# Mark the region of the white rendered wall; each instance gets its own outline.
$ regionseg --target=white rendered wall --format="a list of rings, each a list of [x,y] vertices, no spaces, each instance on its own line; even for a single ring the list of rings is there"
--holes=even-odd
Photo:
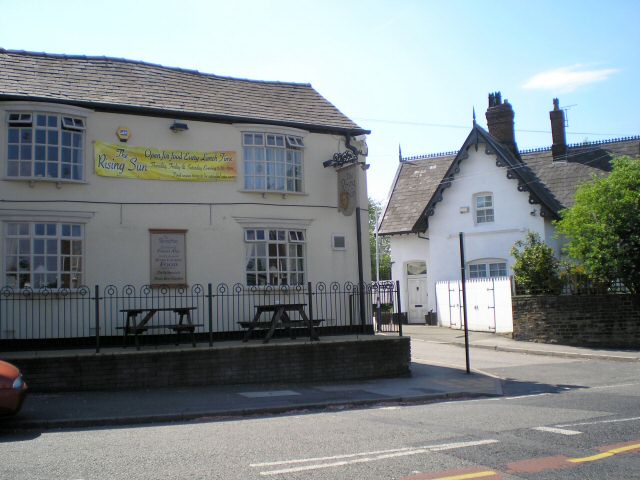
[[[266,125],[235,125],[188,121],[189,130],[179,133],[169,131],[174,119],[86,111],[85,183],[32,182],[6,179],[6,122],[0,127],[1,221],[10,218],[35,219],[47,211],[56,213],[43,218],[63,218],[74,211],[86,216],[83,284],[148,284],[150,273],[150,244],[149,229],[186,229],[187,283],[245,283],[245,251],[243,227],[252,222],[268,227],[303,228],[307,231],[307,255],[306,276],[308,281],[358,281],[356,214],[346,217],[337,210],[337,176],[334,168],[324,168],[321,163],[344,149],[344,137]],[[118,127],[127,127],[132,135],[126,146],[146,146],[151,148],[202,151],[236,151],[238,175],[235,182],[188,182],[121,179],[102,177],[95,175],[93,144],[97,141],[119,144],[115,134]],[[242,131],[270,132],[303,136],[304,190],[302,194],[243,192]],[[362,234],[364,281],[370,281],[366,177],[364,170],[358,168]],[[333,250],[331,244],[332,233],[346,235],[346,250]],[[0,102],[0,118],[5,120],[6,112],[16,109],[17,102]],[[34,110],[42,110],[42,104],[31,104]],[[55,112],[65,107],[49,105]]]

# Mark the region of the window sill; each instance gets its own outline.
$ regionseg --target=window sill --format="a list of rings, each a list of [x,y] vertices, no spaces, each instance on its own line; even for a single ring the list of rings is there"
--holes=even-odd
[[[32,187],[37,183],[43,183],[56,184],[60,189],[63,184],[86,185],[90,183],[85,180],[58,179],[49,178],[45,177],[15,177],[5,176],[1,178],[6,181],[17,182],[23,182],[27,183]]]
[[[286,198],[289,196],[308,196],[307,192],[288,192],[284,191],[262,190],[252,190],[242,189],[238,191],[242,193],[253,194],[257,194],[262,195],[263,198],[266,198],[267,195],[272,196],[281,196],[282,198]]]

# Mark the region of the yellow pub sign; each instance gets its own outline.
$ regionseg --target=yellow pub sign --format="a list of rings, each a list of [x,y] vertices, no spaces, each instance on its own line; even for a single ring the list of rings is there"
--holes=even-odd
[[[100,176],[133,179],[202,182],[235,181],[237,175],[236,158],[236,152],[230,151],[215,151],[211,152],[159,149],[141,146],[135,147],[95,142],[95,173]]]

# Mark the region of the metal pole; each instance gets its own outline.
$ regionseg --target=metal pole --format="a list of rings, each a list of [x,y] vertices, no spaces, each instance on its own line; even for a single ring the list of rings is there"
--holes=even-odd
[[[399,323],[398,321],[399,329],[399,336],[401,337],[403,336],[402,325],[402,313],[401,304],[400,283],[398,279],[396,282],[396,288],[397,304]]]
[[[313,301],[312,294],[312,283],[309,281],[307,284],[308,303],[309,307],[308,309],[309,313],[308,317],[310,322],[313,322],[314,317],[313,310],[313,306],[312,299]]]
[[[213,316],[213,308],[212,301],[213,297],[212,292],[212,285],[210,282],[208,285],[207,300],[208,298],[208,312],[209,334],[209,345],[211,348],[213,341],[213,334],[212,330]]]
[[[96,353],[100,353],[100,337],[99,333],[100,325],[99,312],[100,314],[99,301],[99,286],[95,284],[95,291],[94,289],[95,296],[94,301],[95,299],[95,319],[96,341]]]
[[[465,257],[464,252],[464,236],[462,232],[459,233],[460,255],[461,267],[462,289],[463,310],[464,328],[465,345],[466,367],[466,373],[469,374],[470,372],[469,345],[468,331],[467,312],[466,287]]]
[[[379,249],[378,226],[378,217],[377,212],[374,208],[375,220],[375,252],[376,286],[376,290],[377,294],[376,299],[376,308],[377,330],[380,331],[381,313],[380,285],[379,270],[380,267],[379,262]]]
[[[356,231],[357,235],[358,263],[358,270],[359,292],[360,320],[362,332],[363,334],[366,325],[365,308],[365,299],[364,297],[365,291],[363,269],[362,246],[362,236],[361,215],[361,211],[360,207],[356,207]]]
[[[377,212],[374,211],[375,215],[375,256],[376,276],[376,280],[377,284],[380,280],[379,275],[379,267],[380,269],[379,260],[379,249],[378,226],[378,219]]]

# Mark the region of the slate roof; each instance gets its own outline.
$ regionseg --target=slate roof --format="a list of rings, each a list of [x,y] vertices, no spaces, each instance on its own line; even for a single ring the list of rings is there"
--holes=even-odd
[[[388,201],[379,228],[379,234],[386,235],[412,233],[425,230],[428,226],[429,209],[437,209],[437,202],[446,195],[445,189],[455,178],[455,163],[462,160],[470,143],[476,140],[490,144],[498,156],[515,177],[514,188],[521,184],[527,185],[532,195],[556,218],[559,211],[572,205],[577,187],[594,176],[606,176],[611,169],[610,160],[617,156],[640,157],[640,136],[634,137],[568,146],[567,161],[553,161],[550,148],[525,151],[521,152],[518,158],[480,127],[475,126],[459,152],[446,154],[411,157],[400,162]]]
[[[310,84],[258,81],[226,77],[117,58],[58,55],[0,49],[0,100],[30,100],[59,102],[101,110],[126,112],[226,122],[262,123],[296,127],[317,131],[356,135],[370,133],[357,125],[323,97]]]

